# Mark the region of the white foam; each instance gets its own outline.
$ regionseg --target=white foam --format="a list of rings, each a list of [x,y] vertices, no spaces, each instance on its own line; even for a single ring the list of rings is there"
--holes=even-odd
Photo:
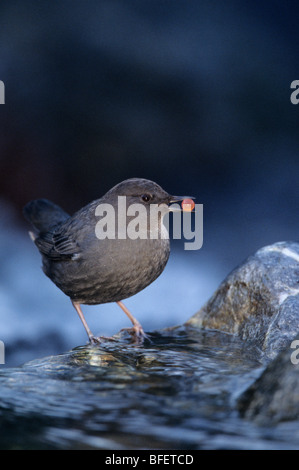
[[[298,262],[299,262],[299,254],[298,254],[292,250],[289,249],[289,248],[277,245],[275,246],[268,246],[262,249],[262,251],[266,251],[271,252],[275,251],[280,253],[284,255],[292,258]]]
[[[279,298],[278,300],[280,306],[288,297],[293,296],[299,295],[299,288],[297,289],[292,288],[288,288],[286,291],[279,294]]]

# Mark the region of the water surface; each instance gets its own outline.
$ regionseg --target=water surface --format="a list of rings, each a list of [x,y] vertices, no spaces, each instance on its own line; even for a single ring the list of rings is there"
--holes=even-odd
[[[172,330],[152,333],[148,342],[142,346],[131,344],[128,338],[121,335],[114,341],[105,341],[101,347],[81,346],[66,353],[32,361],[20,367],[3,369],[0,374],[0,402],[1,424],[1,448],[102,449],[251,449],[297,448],[299,443],[299,436],[292,423],[274,428],[263,428],[240,418],[235,406],[237,396],[264,370],[258,351],[230,335],[213,331],[199,332],[189,328],[176,328]]]

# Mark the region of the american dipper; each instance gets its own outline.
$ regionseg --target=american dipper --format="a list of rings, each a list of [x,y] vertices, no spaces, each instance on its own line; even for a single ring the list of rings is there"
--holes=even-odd
[[[169,211],[169,203],[181,201],[185,197],[171,196],[156,183],[145,179],[133,178],[121,182],[111,189],[101,198],[90,203],[71,216],[55,204],[45,199],[39,199],[29,202],[23,209],[24,216],[33,226],[34,231],[28,233],[42,255],[43,271],[71,300],[84,326],[91,343],[100,342],[100,338],[95,337],[90,330],[82,312],[80,304],[92,305],[112,302],[116,302],[128,316],[134,326],[128,331],[139,342],[146,336],[141,325],[131,314],[122,302],[122,300],[136,294],[154,281],[163,271],[169,258],[170,250],[169,237],[163,236],[164,225],[162,223],[163,213],[153,222],[149,217],[151,204],[161,205]],[[139,238],[118,231],[122,223],[122,218],[127,216],[127,210],[133,204],[141,204],[147,219],[142,230],[142,220],[134,227],[139,229]],[[102,225],[106,232],[97,233],[99,219],[98,214],[107,214],[112,207],[111,217]],[[118,196],[125,196],[125,205],[120,209]],[[129,225],[132,220],[132,211],[131,216],[125,220],[125,228],[129,229]],[[110,232],[106,227],[110,225]]]

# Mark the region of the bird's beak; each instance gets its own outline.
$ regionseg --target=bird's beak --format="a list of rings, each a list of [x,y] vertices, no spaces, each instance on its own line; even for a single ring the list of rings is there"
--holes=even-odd
[[[194,197],[190,196],[170,196],[169,204],[170,203],[174,203],[182,201],[185,199],[195,199]]]
[[[170,204],[174,203],[178,203],[184,200],[185,199],[195,199],[194,197],[190,196],[170,196],[169,203]],[[170,206],[169,209],[169,211],[174,212],[178,212],[182,211],[182,208],[179,208]]]

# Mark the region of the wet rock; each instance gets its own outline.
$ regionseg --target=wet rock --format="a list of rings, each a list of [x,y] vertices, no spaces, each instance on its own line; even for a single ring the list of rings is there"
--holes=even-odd
[[[186,324],[194,327],[215,329],[238,335],[243,340],[253,342],[269,358],[274,358],[278,352],[288,346],[291,340],[295,337],[299,330],[299,244],[294,242],[279,242],[259,250],[238,267],[226,278],[212,297]]]
[[[299,336],[292,343],[292,348],[288,348],[282,352],[270,363],[262,374],[241,396],[238,401],[238,406],[241,416],[254,421],[264,426],[269,425],[277,424],[281,422],[299,420],[299,353]]]

